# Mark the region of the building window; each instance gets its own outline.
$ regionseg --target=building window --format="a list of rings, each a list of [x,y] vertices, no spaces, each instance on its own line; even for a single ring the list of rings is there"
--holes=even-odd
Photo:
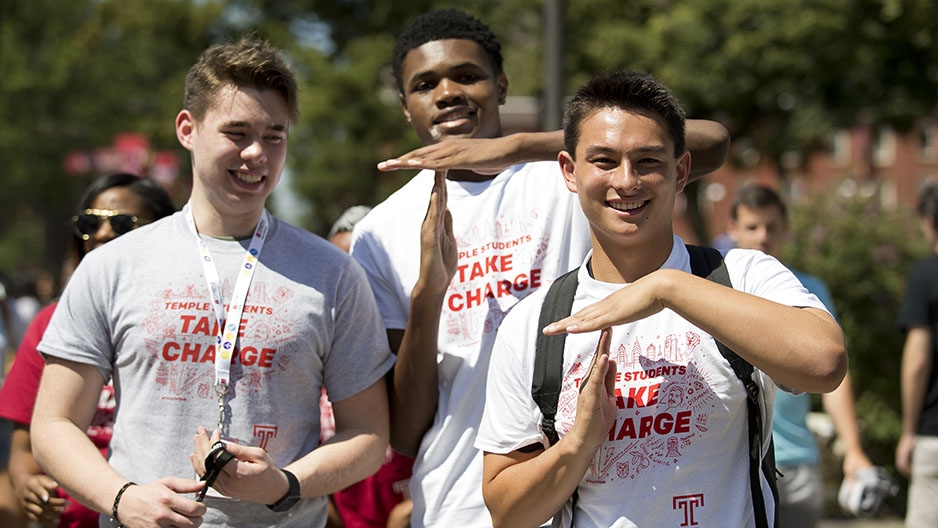
[[[876,166],[881,167],[887,167],[894,164],[896,155],[896,138],[895,133],[891,128],[885,127],[876,129],[873,140],[873,161]]]
[[[918,150],[921,161],[930,163],[938,160],[938,125],[934,122],[927,122],[919,125],[916,129]]]
[[[841,130],[834,133],[832,140],[832,159],[835,166],[840,167],[845,167],[850,164],[852,157],[852,145],[851,141],[852,137],[850,131],[845,130]]]

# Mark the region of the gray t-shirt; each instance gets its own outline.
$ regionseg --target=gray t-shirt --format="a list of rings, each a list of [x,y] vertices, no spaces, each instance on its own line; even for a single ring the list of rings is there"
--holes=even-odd
[[[96,366],[106,378],[113,376],[117,407],[109,464],[123,476],[140,484],[168,476],[196,478],[187,455],[193,451],[192,438],[200,424],[214,430],[218,417],[214,380],[215,318],[196,243],[182,213],[134,231],[88,254],[71,279],[38,349],[44,354]],[[228,399],[225,438],[247,445],[263,447],[281,468],[318,447],[320,433],[319,398],[324,387],[333,401],[341,401],[369,387],[389,370],[394,360],[388,349],[385,331],[364,273],[353,260],[325,240],[272,217],[271,226],[246,301],[231,376],[231,394]],[[286,513],[273,513],[264,505],[209,496],[204,526],[322,526],[326,520],[324,498],[306,499]],[[229,300],[249,241],[226,241],[203,236],[217,267],[226,304]]]

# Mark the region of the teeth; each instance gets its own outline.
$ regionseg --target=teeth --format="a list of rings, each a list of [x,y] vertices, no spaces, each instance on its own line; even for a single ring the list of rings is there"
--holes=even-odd
[[[260,182],[264,177],[260,175],[254,175],[236,171],[235,176],[241,181],[247,183],[252,184]]]
[[[626,203],[618,202],[609,202],[610,207],[620,211],[627,211],[639,208],[646,202],[640,201],[638,202],[624,202]]]
[[[440,119],[440,122],[453,121],[461,119],[465,119],[469,117],[469,112],[461,112],[457,113],[450,114]]]

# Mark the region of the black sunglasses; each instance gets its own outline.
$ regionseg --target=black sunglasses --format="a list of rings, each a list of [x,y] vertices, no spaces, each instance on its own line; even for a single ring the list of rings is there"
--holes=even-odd
[[[122,235],[138,227],[147,223],[146,219],[139,218],[136,216],[127,214],[114,210],[86,209],[83,213],[72,218],[75,234],[85,241],[89,240],[94,233],[99,229],[103,221],[108,221],[112,230],[117,236]]]

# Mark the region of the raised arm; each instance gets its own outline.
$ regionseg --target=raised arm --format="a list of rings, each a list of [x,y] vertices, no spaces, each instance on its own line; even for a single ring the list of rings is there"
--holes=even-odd
[[[723,343],[779,383],[798,390],[821,393],[834,390],[840,383],[847,369],[847,357],[842,331],[830,314],[818,309],[790,307],[730,288],[679,270],[662,269],[645,276],[599,302],[547,327],[545,333],[554,334],[566,331],[572,333],[586,332],[639,320],[667,308],[672,310]]]
[[[457,249],[452,227],[452,218],[446,206],[446,171],[437,171],[426,214],[421,230],[421,257],[420,274],[411,295],[411,307],[405,330],[389,331],[389,342],[392,350],[397,356],[391,393],[391,444],[394,449],[407,456],[416,456],[423,436],[433,423],[438,403],[438,332],[445,293],[456,271]]]
[[[928,375],[932,367],[931,349],[933,336],[929,328],[922,326],[914,326],[909,328],[903,350],[901,366],[902,426],[902,432],[896,450],[896,465],[898,470],[907,477],[911,475],[911,458],[915,443],[921,412],[928,383]]]
[[[44,370],[31,425],[33,452],[41,466],[71,495],[84,504],[106,515],[111,515],[117,494],[128,480],[114,471],[86,435],[86,429],[93,417],[104,381],[96,367],[58,359],[50,358]],[[199,481],[168,477],[158,481],[130,486],[124,491],[119,502],[118,517],[121,523],[129,528],[156,526],[160,522],[187,528],[199,526],[206,507],[179,493],[194,493],[203,487]],[[146,448],[146,439],[141,439],[142,448]]]
[[[686,148],[691,152],[692,160],[689,177],[689,181],[693,181],[720,168],[725,163],[730,145],[730,135],[726,128],[718,122],[707,120],[700,120],[688,119],[685,126]]]
[[[432,170],[455,169],[471,170],[483,174],[496,174],[515,164],[534,161],[555,160],[559,152],[564,148],[562,130],[549,132],[517,133],[497,138],[452,138],[416,149],[396,158],[380,162],[377,167],[383,171],[406,169],[428,169]],[[729,132],[719,123],[707,120],[686,120],[686,134],[687,147],[691,152],[693,161],[690,176],[691,182],[721,167],[726,159],[730,143]]]
[[[609,357],[610,329],[605,329],[601,334],[599,344],[588,374],[581,383],[576,416],[571,431],[546,450],[539,448],[535,451],[517,450],[505,455],[485,452],[483,460],[483,495],[495,527],[538,527],[563,507],[583,478],[597,450],[614,424],[616,415],[615,381],[616,365]]]
[[[383,171],[389,171],[403,169],[419,169],[442,170],[459,169],[472,170],[481,174],[497,174],[514,164],[533,161],[554,160],[563,147],[563,135],[561,130],[551,132],[522,132],[496,138],[452,138],[419,148],[393,159],[380,162],[377,167]]]

